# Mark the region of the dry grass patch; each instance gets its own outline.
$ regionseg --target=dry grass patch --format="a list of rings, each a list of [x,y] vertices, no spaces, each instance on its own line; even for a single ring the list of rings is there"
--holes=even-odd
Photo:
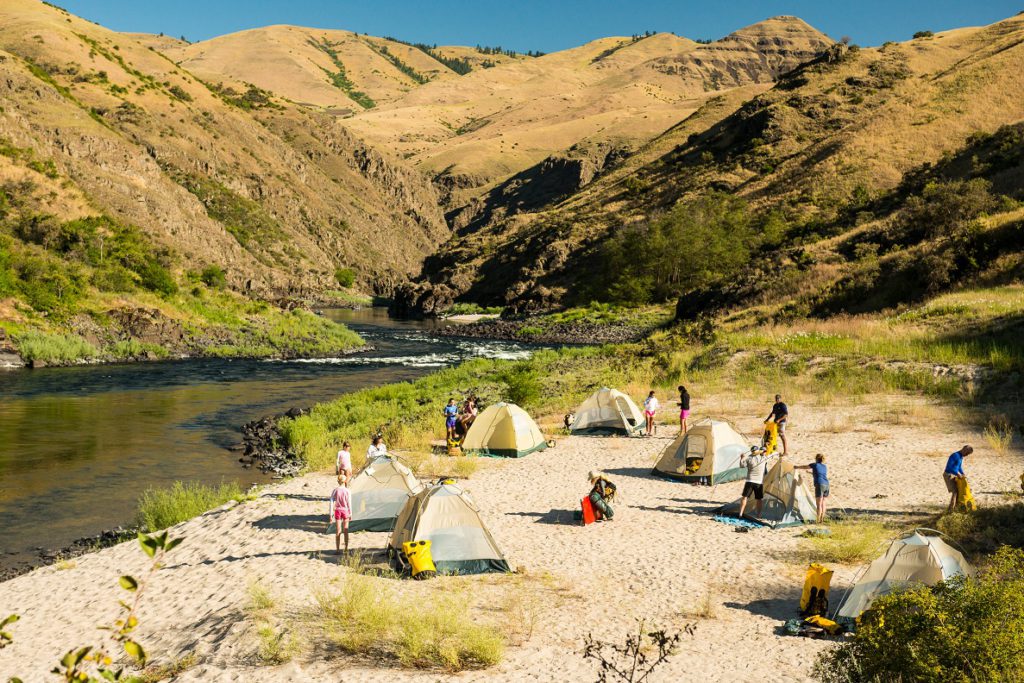
[[[171,680],[183,673],[197,664],[199,660],[198,656],[194,653],[189,653],[169,663],[149,666],[144,670],[139,678],[140,683],[159,683],[160,681]]]
[[[1004,416],[999,416],[990,420],[984,431],[984,438],[989,447],[997,454],[1001,456],[1006,454],[1009,450],[1013,440],[1014,430],[1008,419]]]
[[[828,535],[814,535],[803,538],[797,556],[800,562],[816,562],[849,565],[862,564],[876,558],[883,549],[884,545],[894,537],[894,531],[881,522],[862,518],[853,518],[845,520],[832,522],[827,525]]]
[[[702,596],[690,607],[682,611],[682,616],[689,619],[697,619],[711,620],[719,618],[719,612],[720,604],[716,590],[712,586],[708,586]]]

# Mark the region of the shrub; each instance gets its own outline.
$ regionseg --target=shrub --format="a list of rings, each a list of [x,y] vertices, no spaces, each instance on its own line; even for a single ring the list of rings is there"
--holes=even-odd
[[[209,486],[195,482],[185,483],[179,481],[166,488],[149,488],[140,497],[135,522],[144,529],[151,531],[161,530],[192,518],[232,500],[240,500],[245,496],[236,482],[223,483],[218,486]]]
[[[179,85],[176,84],[169,87],[168,91],[174,98],[184,102],[189,102],[193,101],[193,97]]]
[[[138,270],[140,276],[142,286],[151,291],[164,295],[172,295],[178,292],[178,287],[174,279],[169,270],[154,260],[150,260]]]
[[[1009,449],[1013,439],[1013,427],[1005,416],[1000,416],[991,420],[984,430],[984,437],[990,448],[999,455],[1005,455]]]
[[[880,597],[864,615],[855,636],[835,650],[826,651],[820,657],[814,670],[825,683],[850,683],[862,681],[916,681],[942,683],[950,681],[998,681],[1019,680],[1020,662],[1024,660],[1024,551],[1003,547],[995,555],[987,568],[974,579],[955,578],[932,587],[917,587]]]
[[[341,287],[348,288],[354,284],[356,275],[354,270],[350,268],[337,268],[334,274],[336,280]]]
[[[823,536],[815,535],[805,539],[804,548],[807,560],[819,562],[830,562],[849,565],[862,563],[875,558],[886,541],[891,538],[892,532],[879,522],[862,519],[851,519],[828,524],[829,535]]]
[[[51,334],[35,331],[27,331],[16,336],[15,341],[20,355],[26,360],[35,360],[50,363],[67,363],[95,357],[99,353],[96,347],[78,335],[70,334]]]
[[[927,30],[919,31],[913,34],[913,39],[932,38],[934,35],[933,31]]]
[[[542,389],[537,370],[528,363],[517,363],[501,374],[500,378],[507,386],[504,397],[510,402],[526,409],[538,402],[541,395]]]
[[[216,289],[223,289],[226,285],[226,275],[224,270],[218,265],[209,265],[200,273],[200,280],[209,287]]]
[[[113,265],[96,270],[92,276],[92,284],[101,291],[108,292],[128,292],[134,290],[136,282],[132,272],[120,265]]]

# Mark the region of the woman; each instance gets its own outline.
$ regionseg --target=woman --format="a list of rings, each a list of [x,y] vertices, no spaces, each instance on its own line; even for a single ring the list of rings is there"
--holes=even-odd
[[[477,401],[474,395],[470,395],[464,404],[462,415],[460,419],[462,427],[462,432],[463,434],[467,433],[477,416]]]
[[[680,385],[678,388],[680,396],[679,406],[680,404],[680,433],[684,433],[688,430],[687,421],[690,411],[690,396],[684,385]]]
[[[644,413],[646,421],[646,436],[652,436],[655,414],[661,405],[655,395],[655,391],[651,390],[647,398],[644,402]]]
[[[616,486],[604,477],[603,473],[599,471],[590,471],[588,478],[592,486],[589,498],[597,514],[597,519],[604,519],[610,521],[614,515],[614,511],[610,504],[614,498],[616,493]]]

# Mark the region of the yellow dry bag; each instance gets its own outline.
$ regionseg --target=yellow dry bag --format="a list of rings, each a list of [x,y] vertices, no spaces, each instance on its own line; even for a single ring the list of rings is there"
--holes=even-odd
[[[420,541],[407,541],[402,544],[402,548],[411,568],[413,579],[423,579],[430,578],[436,575],[436,568],[433,562],[430,547],[432,543],[428,540]]]
[[[811,563],[807,571],[800,602],[801,613],[805,615],[816,615],[825,614],[828,609],[828,593],[833,571],[818,563]]]
[[[966,477],[959,477],[955,480],[958,494],[957,497],[957,504],[959,508],[965,511],[970,511],[977,510],[978,506],[972,493]]]
[[[762,439],[762,446],[766,449],[765,452],[770,455],[778,450],[778,424],[772,421],[765,424],[765,427]]]

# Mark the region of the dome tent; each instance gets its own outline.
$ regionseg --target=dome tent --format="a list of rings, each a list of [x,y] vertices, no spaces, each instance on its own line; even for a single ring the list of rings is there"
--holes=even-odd
[[[352,513],[352,519],[349,527],[351,531],[392,531],[397,517],[409,497],[419,492],[424,487],[408,467],[392,455],[378,455],[368,461],[359,473],[354,477],[350,486]]]
[[[643,429],[645,423],[640,410],[629,396],[620,391],[604,387],[595,392],[577,408],[575,418],[570,428],[572,434],[623,434],[630,435]]]
[[[763,481],[764,500],[761,517],[753,517],[756,507],[756,501],[748,501],[744,514],[775,529],[804,524],[814,523],[817,516],[816,501],[792,463],[781,457],[765,475]],[[737,500],[718,509],[717,513],[736,515],[739,511],[742,498]]]
[[[429,540],[432,560],[439,574],[475,574],[491,572],[508,573],[510,569],[506,560],[479,515],[479,510],[467,492],[450,480],[442,480],[409,497],[398,517],[388,545],[388,553],[393,565],[400,569],[404,568],[403,542]]]
[[[521,457],[546,448],[547,444],[542,433],[532,418],[524,411],[514,404],[501,402],[488,407],[476,418],[463,440],[462,449],[468,455],[477,455],[501,457]]]
[[[959,551],[953,548],[939,537],[923,534],[928,529],[917,529],[891,542],[885,554],[873,561],[849,591],[837,611],[837,619],[855,619],[871,606],[874,600],[901,586],[912,584],[934,585],[955,576],[973,576],[975,571]]]
[[[745,477],[746,470],[739,465],[739,457],[750,448],[750,443],[726,421],[704,418],[695,424],[686,432],[678,436],[663,452],[653,470],[653,474],[689,482],[698,482],[704,479],[710,484],[739,480]]]

